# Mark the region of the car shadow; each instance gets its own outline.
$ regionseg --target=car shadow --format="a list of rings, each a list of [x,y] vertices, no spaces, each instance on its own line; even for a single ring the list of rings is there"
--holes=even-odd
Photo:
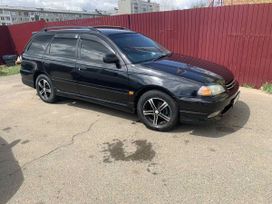
[[[212,121],[196,124],[185,124],[180,126],[173,131],[177,133],[186,132],[190,132],[191,135],[204,137],[217,138],[225,136],[234,133],[243,128],[245,128],[245,126],[249,119],[250,115],[250,109],[248,105],[244,102],[242,101],[238,101],[220,120],[216,121]],[[246,129],[250,129],[252,128],[246,127]]]
[[[12,148],[20,142],[20,140],[16,140],[13,142],[9,144],[1,137],[0,138],[0,203],[7,203],[18,190],[22,184],[24,180],[23,174],[21,169],[12,152]]]
[[[130,120],[133,122],[137,122],[139,121],[137,116],[138,115],[129,113],[122,111],[121,111],[108,107],[93,103],[91,103],[79,100],[75,100],[63,98],[61,100],[56,103],[61,104],[65,104],[78,108],[89,110],[97,112],[97,114],[101,113],[109,115],[116,117],[123,118],[129,120]]]
[[[170,132],[175,134],[179,133],[186,133],[190,132],[191,135],[198,136],[216,138],[225,136],[233,133],[243,128],[249,119],[250,115],[250,108],[246,103],[242,101],[238,101],[233,108],[230,109],[223,117],[223,118],[217,121],[197,123],[193,124],[182,124],[178,125],[175,129]],[[61,104],[67,104],[79,108],[83,108],[87,110],[91,110],[100,113],[102,113],[117,117],[124,118],[131,121],[132,123],[139,122],[137,115],[120,111],[110,108],[95,104],[77,100],[65,99],[57,103]]]

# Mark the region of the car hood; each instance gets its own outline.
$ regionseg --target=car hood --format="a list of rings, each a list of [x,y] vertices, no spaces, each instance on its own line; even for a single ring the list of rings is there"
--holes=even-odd
[[[204,60],[192,57],[176,54],[172,54],[172,55],[161,59],[149,62],[143,63],[142,65],[149,68],[170,74],[175,74],[173,75],[181,76],[188,79],[203,83],[217,83],[219,82],[224,83],[228,83],[233,80],[234,77],[231,71],[229,71],[226,67]]]

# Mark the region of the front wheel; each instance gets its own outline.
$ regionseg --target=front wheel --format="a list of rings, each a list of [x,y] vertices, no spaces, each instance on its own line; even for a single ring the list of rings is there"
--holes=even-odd
[[[42,74],[38,76],[36,80],[36,87],[37,93],[39,96],[44,102],[51,103],[55,102],[56,98],[55,91],[51,81],[46,75]]]
[[[171,97],[163,92],[155,90],[151,91],[149,91],[143,94],[140,98],[137,105],[137,112],[140,119],[148,128],[155,130],[162,131],[166,131],[170,130],[174,128],[178,121],[178,106],[172,97]]]

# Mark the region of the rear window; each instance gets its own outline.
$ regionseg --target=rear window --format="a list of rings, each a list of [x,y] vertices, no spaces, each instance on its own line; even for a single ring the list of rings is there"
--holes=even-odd
[[[27,52],[33,54],[43,54],[45,51],[47,47],[47,46],[52,38],[54,36],[52,35],[37,35],[39,36],[35,36],[32,40],[29,47],[28,46]]]
[[[71,38],[55,38],[52,42],[50,48],[50,55],[59,56],[59,57],[74,58],[76,57],[76,49],[77,39]]]

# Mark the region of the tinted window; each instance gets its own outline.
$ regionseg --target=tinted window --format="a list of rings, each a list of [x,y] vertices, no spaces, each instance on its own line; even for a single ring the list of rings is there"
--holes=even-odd
[[[31,42],[30,46],[28,48],[27,52],[35,54],[43,54],[46,49],[47,46],[51,39],[52,39],[52,35],[41,35],[34,37],[32,41]]]
[[[170,54],[170,52],[154,41],[140,34],[134,33],[125,33],[121,34],[117,34],[111,35],[109,36],[113,42],[117,45],[130,60],[133,63],[138,63],[157,59],[163,56]]]
[[[76,49],[77,39],[61,38],[55,38],[52,42],[50,48],[50,55],[59,56],[61,57],[74,58],[76,57]]]
[[[106,55],[104,54],[112,53],[111,51],[102,44],[98,42],[90,40],[82,40],[81,46],[80,57],[83,60],[92,62],[102,63],[103,61],[103,57]]]

